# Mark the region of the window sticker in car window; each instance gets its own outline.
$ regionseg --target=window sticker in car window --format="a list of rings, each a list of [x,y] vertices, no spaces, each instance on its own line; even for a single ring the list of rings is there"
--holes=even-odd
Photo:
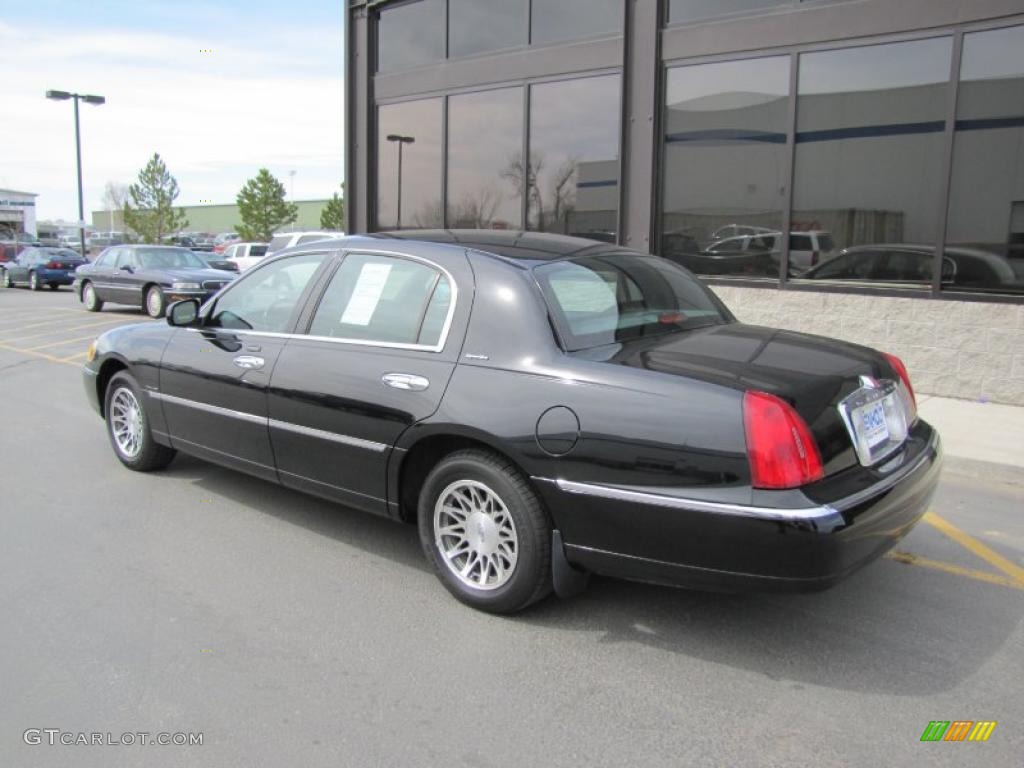
[[[392,268],[391,264],[368,263],[363,265],[349,301],[341,317],[341,324],[368,326],[380,300]]]

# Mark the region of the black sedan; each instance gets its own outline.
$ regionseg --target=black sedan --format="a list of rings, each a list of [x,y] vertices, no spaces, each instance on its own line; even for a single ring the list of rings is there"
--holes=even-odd
[[[255,266],[206,305],[187,300],[170,306],[167,323],[121,327],[104,334],[91,346],[84,374],[87,397],[104,418],[115,456],[133,470],[161,469],[180,451],[366,511],[417,524],[425,554],[443,583],[460,601],[492,612],[514,612],[554,591],[565,596],[582,587],[588,572],[711,589],[813,589],[830,585],[886,551],[922,517],[936,486],[941,463],[938,433],[918,417],[908,372],[898,358],[841,341],[741,324],[694,275],[666,260],[595,241],[535,233],[431,231],[349,238],[294,248]]]
[[[88,311],[101,311],[105,302],[141,306],[153,318],[163,317],[168,302],[192,298],[202,301],[212,296],[235,278],[234,274],[210,268],[202,258],[186,248],[171,246],[139,245],[118,245],[106,249],[94,262],[80,267],[76,270],[74,288]]]
[[[25,249],[12,260],[0,265],[0,282],[5,287],[13,287],[19,284],[23,284],[37,291],[47,286],[54,291],[63,285],[72,285],[75,277],[75,270],[80,266],[88,263],[80,254],[69,249],[53,247],[31,247]]]

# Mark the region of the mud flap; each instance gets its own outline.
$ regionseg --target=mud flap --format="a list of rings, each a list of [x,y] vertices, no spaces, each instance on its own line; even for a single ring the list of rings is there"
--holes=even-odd
[[[565,556],[562,537],[560,531],[556,529],[552,531],[552,575],[554,591],[561,598],[569,598],[579,594],[584,591],[590,580],[590,573],[576,568],[568,562]]]

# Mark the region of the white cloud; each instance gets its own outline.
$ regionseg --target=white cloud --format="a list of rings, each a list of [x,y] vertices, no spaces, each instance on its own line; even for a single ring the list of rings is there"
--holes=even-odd
[[[232,201],[241,185],[263,165],[289,186],[289,171],[295,170],[294,191],[298,199],[330,196],[343,177],[342,74],[342,37],[339,29],[284,30],[274,41],[253,39],[250,46],[213,37],[211,53],[201,52],[195,38],[133,31],[92,30],[79,33],[67,28],[36,28],[0,23],[0,65],[5,73],[0,140],[0,186],[37,192],[38,218],[74,218],[77,214],[73,116],[70,102],[46,101],[44,91],[55,89],[101,94],[108,100],[104,106],[80,105],[86,214],[101,207],[103,185],[108,181],[131,182],[154,150],[161,153],[182,189],[179,204]]]

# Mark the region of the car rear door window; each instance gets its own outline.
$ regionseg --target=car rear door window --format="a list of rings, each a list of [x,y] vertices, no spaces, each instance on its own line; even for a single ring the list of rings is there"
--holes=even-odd
[[[272,333],[282,333],[288,330],[292,315],[309,282],[326,257],[325,253],[316,253],[287,258],[252,271],[239,280],[218,299],[205,325],[211,327]]]
[[[436,347],[443,343],[444,328],[452,305],[452,289],[448,277],[437,269],[421,262],[397,257],[366,254],[350,254],[345,259],[327,287],[314,315],[309,331],[310,335],[367,343],[410,345]]]

